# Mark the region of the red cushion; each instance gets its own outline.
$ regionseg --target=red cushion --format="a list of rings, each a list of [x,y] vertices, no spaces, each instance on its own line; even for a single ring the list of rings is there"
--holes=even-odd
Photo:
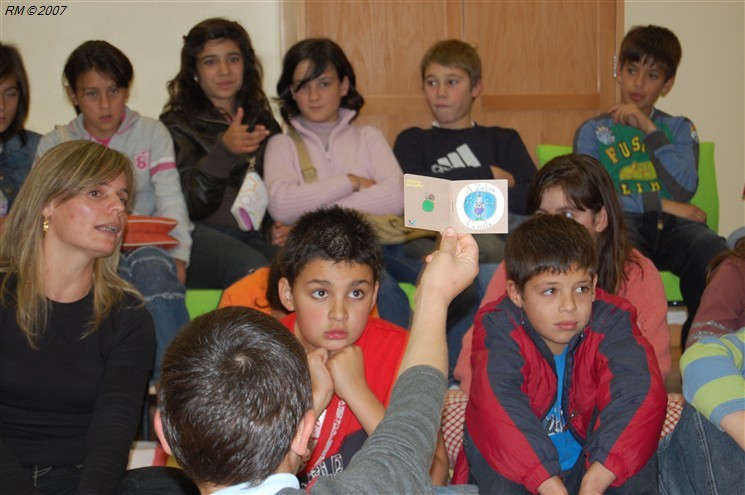
[[[124,250],[145,246],[156,246],[166,248],[174,247],[179,244],[178,240],[168,234],[177,224],[176,220],[170,218],[138,215],[129,215],[123,241],[122,248]]]

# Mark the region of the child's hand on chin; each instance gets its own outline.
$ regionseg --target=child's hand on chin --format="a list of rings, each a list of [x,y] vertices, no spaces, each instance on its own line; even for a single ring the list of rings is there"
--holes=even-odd
[[[334,382],[326,364],[329,358],[328,350],[322,348],[318,348],[307,354],[308,362],[312,385],[312,392],[314,408],[317,418],[325,410],[334,393]]]
[[[365,379],[363,353],[361,348],[355,345],[351,345],[332,354],[329,358],[326,364],[333,380],[335,393],[345,401],[349,401],[351,395],[358,391],[363,387],[367,387],[367,383]]]

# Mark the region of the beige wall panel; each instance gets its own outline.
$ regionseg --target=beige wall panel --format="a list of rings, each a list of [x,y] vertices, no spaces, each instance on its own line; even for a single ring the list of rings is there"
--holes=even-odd
[[[377,95],[420,95],[419,63],[427,47],[438,40],[459,35],[461,26],[459,2],[430,2],[408,1],[398,2],[376,1],[359,1],[349,2],[312,0],[305,3],[306,37],[327,36],[339,43],[354,66],[357,75],[360,92],[366,97]]]
[[[465,40],[477,46],[482,60],[486,94],[497,93],[580,93],[597,92],[599,22],[598,16],[599,6],[597,2],[532,2],[480,2],[466,1],[464,17]]]
[[[615,2],[533,2],[480,2],[466,1],[464,16],[465,39],[477,47],[482,59],[484,78],[484,91],[473,112],[473,118],[481,124],[515,128],[521,135],[529,151],[534,158],[536,146],[541,143],[571,144],[575,130],[580,123],[613,103],[615,96],[613,80],[613,58],[616,28],[615,21]]]

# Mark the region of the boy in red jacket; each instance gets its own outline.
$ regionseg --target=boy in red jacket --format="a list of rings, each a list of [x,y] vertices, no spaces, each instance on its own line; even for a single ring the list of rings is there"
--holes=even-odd
[[[531,218],[514,231],[506,244],[507,296],[483,308],[476,318],[472,358],[473,382],[466,412],[465,452],[470,468],[469,482],[478,484],[480,493],[602,493],[615,486],[613,493],[657,493],[656,447],[665,415],[666,397],[663,382],[651,347],[638,330],[634,308],[625,300],[596,289],[596,256],[592,239],[581,225],[565,216],[541,215]],[[466,466],[462,456],[456,470],[463,476]]]

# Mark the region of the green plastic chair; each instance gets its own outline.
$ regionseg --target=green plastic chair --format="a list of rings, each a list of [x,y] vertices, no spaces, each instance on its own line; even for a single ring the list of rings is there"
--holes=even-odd
[[[699,181],[697,190],[690,203],[705,211],[707,215],[707,225],[713,232],[718,232],[719,218],[719,203],[714,154],[714,142],[700,142],[700,148],[699,165],[698,169]],[[674,305],[683,305],[683,300],[680,290],[680,281],[678,277],[669,271],[660,271],[668,303]]]
[[[186,304],[187,310],[192,320],[198,316],[204,314],[217,308],[223,291],[216,289],[190,289],[186,291]]]
[[[707,215],[707,225],[713,232],[718,232],[719,218],[719,204],[714,155],[714,142],[700,142],[700,148],[699,165],[698,169],[699,183],[697,190],[690,202],[705,211]],[[660,271],[668,303],[674,305],[682,304],[682,297],[679,286],[679,278],[668,271]],[[549,161],[558,156],[564,155],[572,152],[572,146],[540,144],[537,148],[537,153],[540,169]]]
[[[563,145],[540,144],[537,146],[538,168],[540,169],[549,161],[554,158],[560,156],[572,153],[572,147]]]

